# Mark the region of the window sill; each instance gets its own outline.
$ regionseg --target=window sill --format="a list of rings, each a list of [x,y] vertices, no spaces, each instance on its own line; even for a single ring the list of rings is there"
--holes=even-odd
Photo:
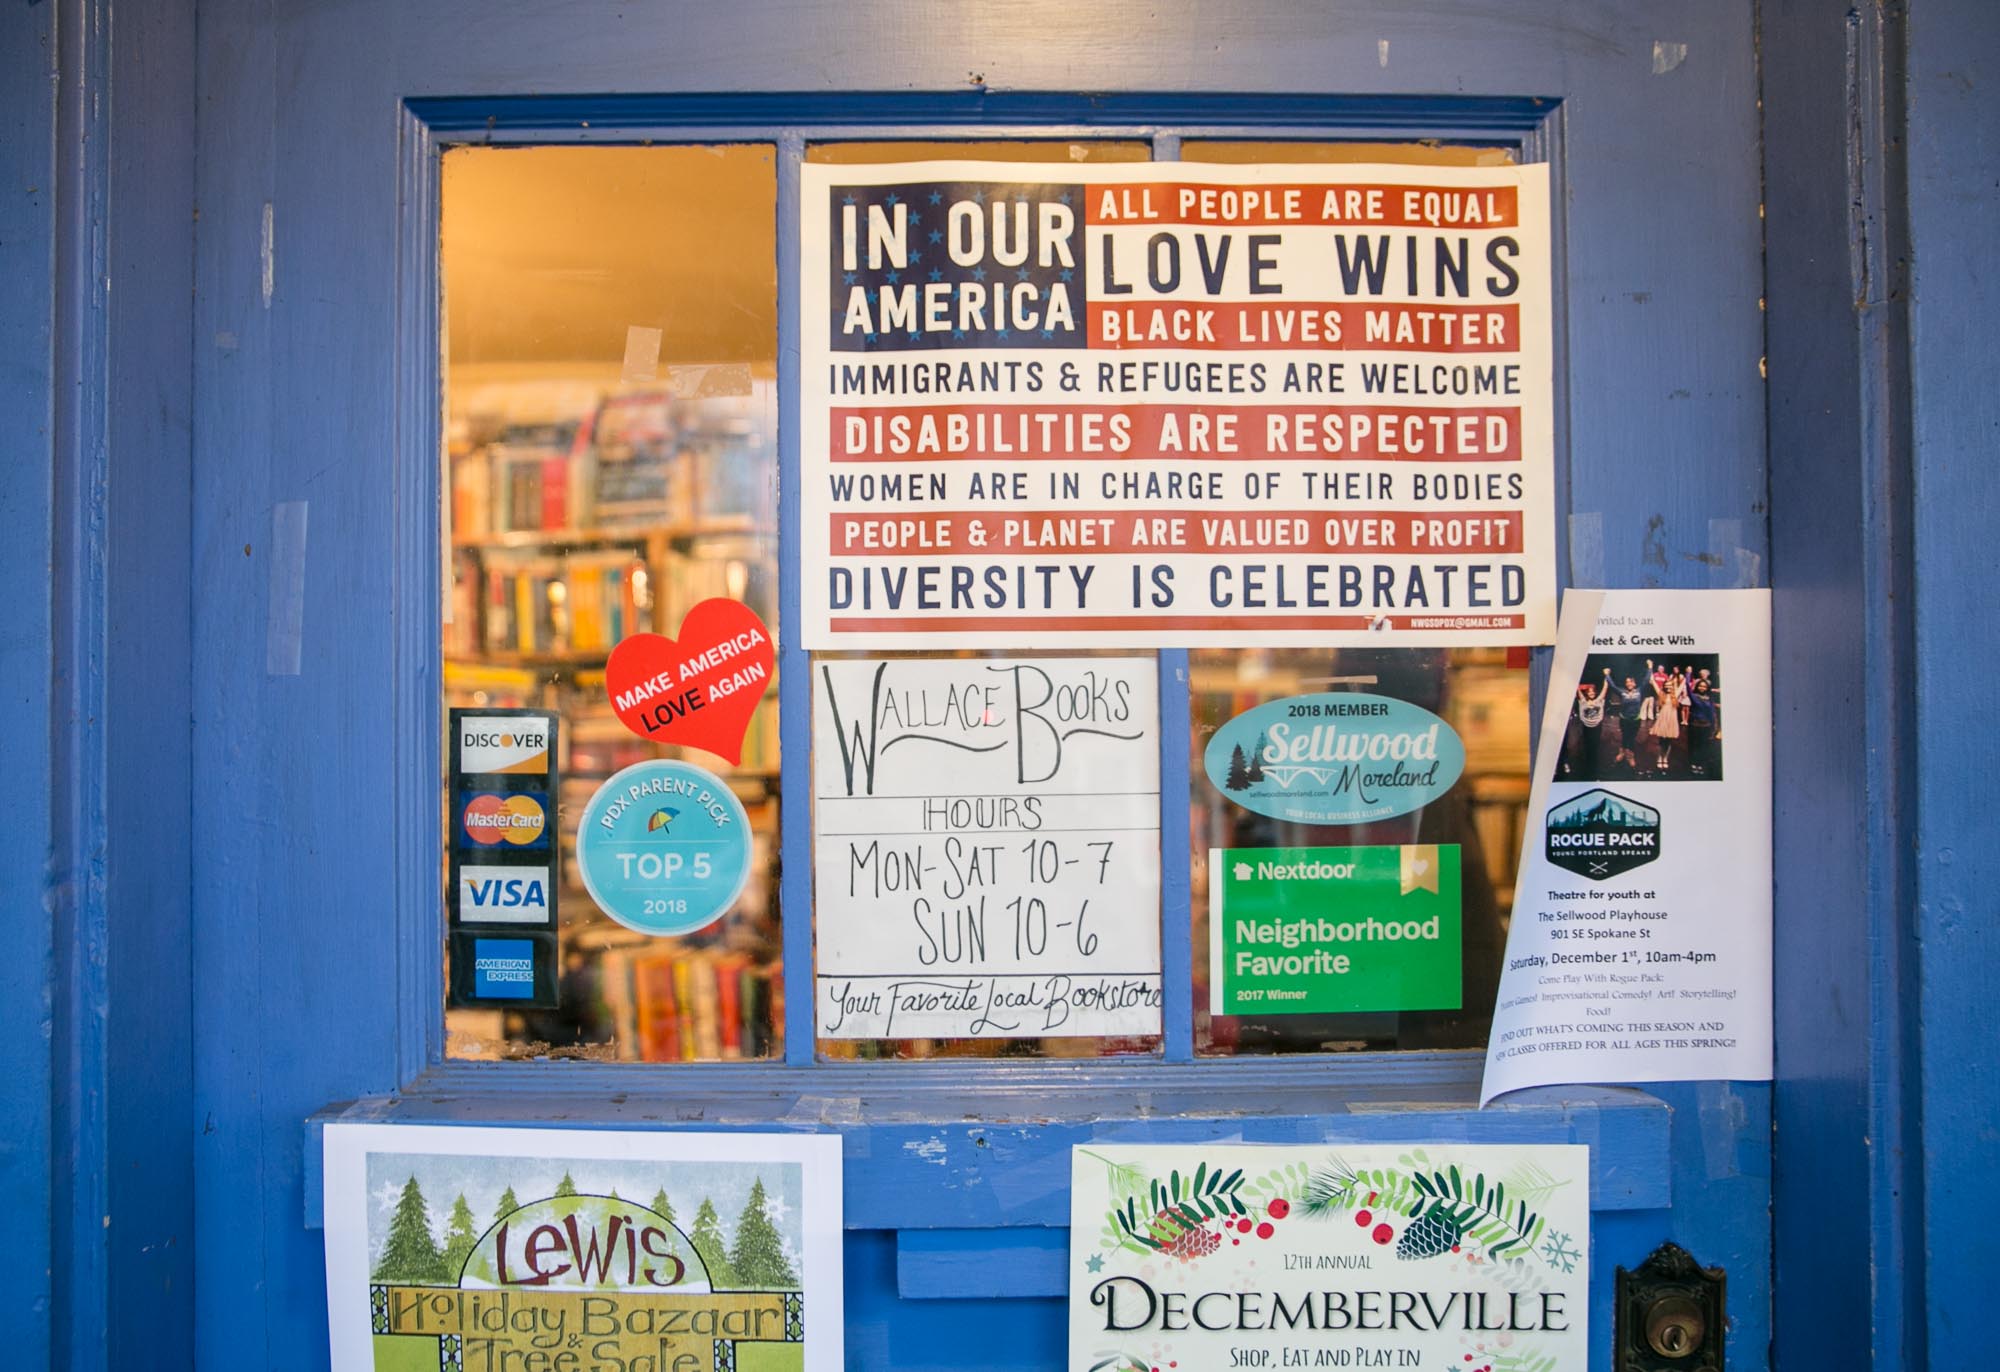
[[[1591,1148],[1592,1207],[1599,1212],[1669,1207],[1671,1107],[1639,1089],[1582,1086],[1519,1091],[1482,1111],[1476,1104],[1482,1054],[1358,1055],[1335,1066],[1326,1059],[1221,1064],[981,1063],[829,1064],[806,1068],[739,1066],[660,1068],[453,1063],[427,1071],[400,1094],[332,1105],[306,1120],[304,1218],[308,1229],[321,1225],[321,1128],[327,1121],[539,1127],[839,1132],[845,1140],[845,1222],[847,1229],[916,1230],[1064,1229],[1068,1223],[1070,1149],[1095,1142],[1388,1143],[1430,1141],[1585,1144]]]

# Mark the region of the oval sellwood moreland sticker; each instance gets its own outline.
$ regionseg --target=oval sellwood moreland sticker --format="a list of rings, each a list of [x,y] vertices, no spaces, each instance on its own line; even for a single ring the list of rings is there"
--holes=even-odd
[[[1343,692],[1297,696],[1271,701],[1239,714],[1219,728],[1205,749],[1204,768],[1211,782],[1238,806],[1275,819],[1308,824],[1358,824],[1412,812],[1447,792],[1464,771],[1464,743],[1442,718],[1413,703],[1379,695]]]

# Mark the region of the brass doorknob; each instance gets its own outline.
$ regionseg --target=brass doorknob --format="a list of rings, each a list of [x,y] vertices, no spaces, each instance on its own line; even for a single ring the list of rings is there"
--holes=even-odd
[[[1654,1352],[1664,1357],[1679,1359],[1693,1356],[1701,1347],[1706,1331],[1706,1324],[1700,1305],[1686,1296],[1674,1295],[1658,1298],[1646,1308],[1644,1327],[1647,1341]]]

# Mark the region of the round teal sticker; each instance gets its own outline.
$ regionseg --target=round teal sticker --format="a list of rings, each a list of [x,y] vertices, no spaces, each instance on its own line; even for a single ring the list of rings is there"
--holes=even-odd
[[[1205,770],[1212,784],[1238,806],[1279,820],[1328,826],[1364,823],[1409,813],[1444,794],[1459,778],[1466,764],[1463,743],[1444,720],[1419,706],[1396,698],[1360,693],[1321,693],[1271,701],[1241,713],[1219,728],[1204,751]]]
[[[577,834],[577,864],[587,892],[605,913],[628,928],[650,935],[681,935],[711,924],[733,905],[748,880],[752,845],[747,813],[726,782],[705,770],[677,760],[653,760],[629,767],[609,778],[587,804]]]

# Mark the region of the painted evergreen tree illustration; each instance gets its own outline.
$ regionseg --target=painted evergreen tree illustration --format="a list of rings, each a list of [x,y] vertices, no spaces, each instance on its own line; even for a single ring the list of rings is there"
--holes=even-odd
[[[567,1170],[552,1194],[556,1197],[575,1197],[578,1193],[577,1188],[570,1174]]]
[[[688,1237],[697,1254],[708,1271],[712,1286],[729,1287],[736,1283],[727,1257],[716,1211],[711,1201],[704,1196],[697,1211],[693,1228]]]
[[[797,1277],[784,1254],[782,1240],[767,1211],[767,1196],[762,1180],[757,1178],[736,1227],[735,1244],[728,1258],[739,1284],[755,1288],[787,1288],[797,1286]]]
[[[495,1224],[520,1208],[514,1190],[509,1186],[503,1192],[496,1205],[494,1220]]]
[[[1251,785],[1244,750],[1238,745],[1232,749],[1231,759],[1224,783],[1226,788],[1233,791],[1243,791]]]
[[[1261,760],[1261,756],[1267,745],[1266,737],[1261,731],[1247,759],[1246,776],[1248,783],[1253,785],[1264,780],[1264,773]]]
[[[663,1187],[656,1191],[650,1208],[672,1223],[677,1224],[677,1219]]]
[[[437,1283],[447,1280],[444,1262],[432,1235],[428,1208],[416,1179],[412,1175],[403,1189],[390,1223],[388,1239],[374,1274],[377,1280],[410,1284]]]
[[[462,1192],[456,1197],[447,1225],[445,1243],[442,1260],[447,1280],[457,1279],[478,1238],[475,1218]]]

